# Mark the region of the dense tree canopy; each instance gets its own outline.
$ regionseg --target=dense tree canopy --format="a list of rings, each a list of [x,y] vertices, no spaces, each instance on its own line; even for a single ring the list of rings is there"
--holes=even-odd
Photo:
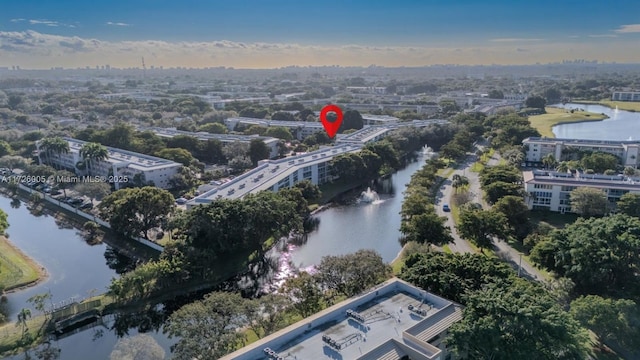
[[[529,283],[521,278],[509,284],[490,284],[466,297],[462,320],[452,325],[447,343],[454,351],[466,358],[475,359],[509,360],[514,359],[584,359],[587,353],[585,346],[588,337],[586,333],[574,319],[557,304],[555,299],[548,295],[540,285]]]
[[[609,205],[606,193],[601,189],[589,187],[580,187],[573,190],[570,194],[571,210],[580,215],[585,217],[598,216],[602,216],[608,211]]]
[[[576,284],[575,289],[578,294],[601,294],[635,293],[640,285],[637,270],[640,266],[640,219],[619,214],[604,218],[580,218],[574,223],[561,230],[554,231],[550,236],[536,245],[532,251],[531,257],[534,262],[572,280]]]
[[[626,193],[620,197],[617,203],[617,209],[621,212],[627,215],[636,217],[640,217],[640,194],[634,193]]]
[[[497,237],[501,239],[506,239],[508,235],[508,221],[506,217],[503,213],[492,210],[484,210],[467,207],[463,207],[460,211],[460,220],[457,226],[457,230],[462,237],[473,242],[477,246],[482,249],[489,249],[492,245],[493,241],[493,237]]]
[[[138,236],[148,238],[148,231],[156,227],[160,227],[167,223],[168,218],[175,208],[174,198],[168,191],[155,187],[149,186],[140,188],[127,188],[119,190],[105,197],[102,201],[99,206],[101,216],[110,224],[113,230],[129,237]]]
[[[506,280],[514,276],[515,272],[509,266],[495,258],[492,258],[477,254],[455,254],[440,252],[430,252],[411,255],[405,261],[400,277],[405,280],[419,287],[459,303],[464,303],[465,296],[473,291],[479,290],[487,284]]]
[[[354,253],[340,256],[327,256],[323,257],[320,263],[316,268],[317,272],[318,283],[325,289],[329,289],[341,295],[348,297],[354,296],[371,287],[388,279],[391,275],[391,269],[389,265],[384,262],[379,254],[371,250],[360,250]]]

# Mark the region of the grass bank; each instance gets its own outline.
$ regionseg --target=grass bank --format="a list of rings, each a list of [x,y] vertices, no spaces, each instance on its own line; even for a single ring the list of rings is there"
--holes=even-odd
[[[559,124],[576,122],[599,121],[608,117],[606,115],[582,111],[574,111],[572,114],[569,110],[565,109],[550,107],[546,107],[545,109],[547,113],[545,114],[530,116],[529,119],[531,126],[535,128],[543,136],[552,138],[555,136],[552,131],[552,127]]]
[[[591,105],[589,104],[596,105],[600,105],[608,107],[614,109],[617,107],[619,110],[623,110],[636,112],[640,112],[640,102],[613,101],[608,99],[604,99],[599,101],[594,101],[582,100],[572,101],[572,103],[584,104]]]
[[[28,286],[33,286],[46,277],[46,272],[44,268],[27,256],[10,242],[6,237],[0,235],[0,287],[2,287],[7,291],[19,289]]]

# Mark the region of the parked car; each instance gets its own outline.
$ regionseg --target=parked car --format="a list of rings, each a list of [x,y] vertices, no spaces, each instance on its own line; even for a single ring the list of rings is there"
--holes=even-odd
[[[448,204],[445,203],[444,205],[443,203],[442,210],[445,212],[450,212],[450,208]]]
[[[84,201],[83,199],[79,198],[69,198],[66,202],[71,205],[78,205],[83,203]]]
[[[91,202],[88,202],[84,203],[77,208],[81,209],[92,209],[93,207],[93,203]]]

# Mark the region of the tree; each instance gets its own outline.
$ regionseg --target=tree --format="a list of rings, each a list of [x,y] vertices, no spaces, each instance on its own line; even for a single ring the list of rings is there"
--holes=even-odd
[[[475,359],[585,359],[587,352],[585,346],[588,336],[575,320],[556,303],[539,285],[530,283],[522,279],[516,279],[510,284],[490,284],[478,291],[474,292],[467,297],[462,320],[452,325],[447,343],[457,355]]]
[[[340,127],[341,132],[346,131],[344,130],[354,129],[358,130],[363,128],[364,122],[362,117],[359,111],[355,110],[347,110],[344,114],[342,123]]]
[[[215,122],[213,123],[209,123],[202,125],[198,128],[198,131],[202,131],[207,132],[213,134],[225,134],[228,132],[228,128],[223,124]]]
[[[4,235],[6,231],[9,226],[8,219],[7,221],[8,216],[7,213],[0,209],[0,235]]]
[[[316,268],[317,272],[315,275],[322,289],[328,289],[346,297],[352,297],[388,279],[391,275],[391,267],[383,261],[381,256],[376,252],[372,250],[360,250],[354,253],[340,256],[327,256],[323,257],[320,263]]]
[[[553,153],[548,153],[541,159],[543,166],[544,164],[545,169],[552,169],[556,167],[557,166],[557,162]]]
[[[184,166],[188,166],[193,163],[194,159],[193,155],[187,150],[182,148],[165,148],[155,153],[155,157],[156,156],[174,161],[180,163]]]
[[[128,237],[141,236],[148,239],[148,231],[152,229],[166,224],[170,215],[175,209],[175,199],[168,191],[155,187],[148,186],[140,188],[131,188],[121,189],[105,197],[99,206],[101,217],[110,223],[112,229]]]
[[[510,165],[495,165],[497,166],[484,167],[480,174],[481,185],[484,187],[491,184],[499,181],[509,183],[518,183],[522,181],[522,175],[520,171],[515,167]]]
[[[513,231],[513,233],[517,238],[521,240],[529,234],[531,227],[529,219],[529,210],[522,197],[509,195],[501,198],[493,205],[492,210],[502,213],[506,218],[509,225]]]
[[[323,195],[318,185],[314,184],[310,180],[305,180],[295,184],[294,187],[300,189],[304,198],[308,201],[316,201]]]
[[[87,143],[82,146],[79,153],[87,165],[88,173],[92,175],[95,162],[103,161],[108,158],[108,149],[104,146],[99,143]]]
[[[21,95],[15,94],[9,94],[7,104],[11,110],[16,110],[18,106],[19,105],[23,102],[23,98]]]
[[[467,294],[479,290],[488,284],[507,280],[515,277],[515,271],[505,263],[496,258],[488,257],[477,254],[464,254],[437,252],[424,252],[407,256],[399,277],[421,288],[437,294],[453,301],[463,303]]]
[[[546,103],[546,101],[544,97],[537,95],[533,95],[526,98],[525,102],[525,106],[528,108],[535,108],[544,110]]]
[[[50,156],[55,155],[65,154],[69,152],[69,142],[59,137],[50,137],[40,140],[40,148],[42,152],[43,150],[46,158],[42,161],[46,164],[51,165],[54,164]]]
[[[582,325],[590,329],[595,332],[603,343],[614,342],[628,349],[635,347],[637,351],[640,344],[640,330],[637,326],[640,320],[640,312],[635,302],[627,299],[607,299],[594,295],[589,295],[578,298],[570,303],[571,313],[578,322]]]
[[[609,204],[606,193],[601,189],[586,187],[579,187],[570,192],[570,202],[572,211],[584,217],[603,216],[608,210]]]
[[[254,166],[256,166],[260,160],[267,159],[270,157],[270,150],[268,146],[260,139],[252,139],[249,146],[249,157]]]
[[[71,180],[76,176],[75,173],[65,170],[59,170],[55,172],[54,182],[54,186],[63,191],[65,199],[67,196],[66,190],[70,188],[75,185]]]
[[[95,238],[100,228],[100,225],[93,221],[86,221],[83,225],[83,229],[85,233],[87,240],[91,240]]]
[[[503,239],[507,237],[508,231],[507,218],[500,212],[489,210],[483,210],[465,207],[460,210],[460,220],[457,229],[462,237],[473,242],[477,246],[481,249],[489,249],[493,243],[492,238],[497,237]]]
[[[488,96],[489,98],[494,99],[504,99],[504,94],[501,90],[495,89],[493,89],[489,91]]]
[[[23,337],[28,330],[27,320],[31,318],[31,314],[32,315],[30,310],[26,308],[22,308],[20,312],[18,313],[17,318],[17,326],[21,326],[23,335]]]
[[[183,306],[171,315],[165,327],[170,337],[175,337],[179,339],[171,348],[174,358],[178,360],[205,359],[218,359],[235,349],[244,336],[241,329],[247,325],[247,318],[246,313],[247,301],[238,294],[229,292],[214,292],[207,295],[201,300]]]
[[[291,132],[288,128],[284,127],[276,126],[272,126],[268,128],[267,128],[265,132],[264,131],[264,136],[272,137],[280,139],[287,141],[291,141],[293,138],[293,136]]]
[[[634,193],[626,193],[620,197],[617,203],[617,208],[620,212],[630,216],[640,217],[640,194]]]
[[[583,169],[592,169],[596,173],[602,174],[607,170],[616,170],[619,164],[619,159],[615,155],[607,153],[601,152],[595,152],[590,154],[586,155],[581,158],[580,163]]]
[[[0,140],[0,157],[2,156],[11,155],[12,151],[10,144],[3,140]]]
[[[86,196],[91,200],[92,204],[94,200],[101,200],[105,197],[111,193],[111,187],[109,184],[102,182],[82,182],[75,185],[73,189],[81,195]]]
[[[45,319],[47,316],[47,314],[45,310],[46,302],[46,301],[51,299],[52,297],[51,293],[49,292],[47,293],[38,294],[31,296],[28,300],[27,298],[27,302],[33,305],[35,309],[45,315]]]
[[[13,155],[6,155],[1,157],[0,158],[0,167],[5,167],[12,171],[15,169],[24,169],[31,164],[31,159],[27,159],[21,156]]]
[[[120,338],[116,343],[110,355],[109,360],[116,360],[127,359],[134,360],[160,360],[165,359],[165,351],[157,342],[154,338],[147,334],[139,333],[139,334],[129,337]]]
[[[454,188],[456,193],[457,193],[459,188],[462,188],[468,185],[469,185],[469,179],[465,176],[463,176],[458,174],[454,174],[452,178],[452,187]]]
[[[320,289],[317,278],[310,274],[303,271],[296,276],[288,278],[279,290],[279,291],[287,296],[293,303],[293,308],[301,317],[306,317],[316,313],[324,307],[324,302],[322,290]]]
[[[515,183],[511,183],[500,181],[496,181],[483,187],[485,191],[485,198],[488,203],[494,204],[502,198],[507,196],[511,196],[522,197],[523,191],[522,185]]]
[[[402,243],[413,241],[420,243],[426,243],[441,246],[445,244],[453,242],[449,227],[445,225],[446,221],[446,217],[441,217],[436,214],[434,208],[430,207],[424,212],[419,214],[413,215],[401,222],[400,230],[403,235]]]
[[[640,219],[622,214],[617,214],[603,218],[581,218],[561,230],[557,230],[535,246],[531,253],[533,261],[542,266],[555,272],[560,276],[568,277],[576,284],[575,291],[579,294],[617,294],[632,291],[640,286],[640,281],[636,274],[636,269],[640,268]]]
[[[249,313],[249,325],[257,336],[261,338],[274,332],[286,325],[286,311],[291,305],[291,301],[283,295],[274,293],[263,296],[252,301],[256,304],[248,307]]]

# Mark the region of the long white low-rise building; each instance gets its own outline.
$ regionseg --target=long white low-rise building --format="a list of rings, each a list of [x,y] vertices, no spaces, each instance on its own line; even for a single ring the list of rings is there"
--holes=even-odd
[[[244,117],[234,117],[224,120],[226,126],[232,131],[236,130],[240,127],[249,127],[253,125],[268,127],[283,127],[289,129],[295,138],[296,137],[299,141],[320,131],[324,131],[323,125],[319,122],[286,121],[250,118]]]
[[[404,127],[424,127],[439,124],[447,124],[448,120],[417,120],[386,125],[366,127],[348,135],[342,136],[336,140],[336,145],[304,154],[277,160],[264,160],[260,162],[258,167],[220,186],[199,195],[187,203],[188,208],[196,205],[209,203],[217,199],[228,198],[241,198],[247,194],[265,190],[276,191],[281,188],[289,187],[303,180],[308,180],[317,185],[333,180],[331,175],[329,162],[336,156],[347,153],[358,152],[368,143],[383,139],[390,131]]]
[[[78,168],[77,164],[83,161],[80,151],[87,142],[81,140],[64,137],[69,145],[68,153],[55,154],[51,153],[47,155],[52,163],[58,166],[74,172],[78,175],[100,176],[105,178],[105,181],[112,182],[116,189],[133,185],[134,177],[138,176],[141,182],[166,189],[171,187],[170,179],[181,170],[182,164],[170,160],[110,147],[106,147],[108,154],[106,159],[99,161],[94,161],[82,169]],[[40,152],[40,142],[36,142],[36,146]]]
[[[360,151],[361,146],[344,144],[326,148],[300,155],[276,160],[262,160],[256,168],[194,198],[187,203],[188,208],[197,205],[210,203],[215,200],[223,198],[230,199],[241,198],[248,194],[266,190],[276,191],[282,188],[287,188],[301,181],[308,180],[315,184],[322,184],[332,180],[329,163],[334,156]]]
[[[613,154],[619,158],[623,166],[637,167],[640,154],[640,141],[586,140],[588,139],[570,139],[539,137],[530,137],[523,140],[523,145],[525,148],[525,162],[529,165],[541,164],[543,158],[548,154],[553,154],[554,158],[559,161],[563,159],[566,151],[582,151],[603,152]]]
[[[570,193],[578,187],[586,187],[600,189],[605,192],[611,205],[615,205],[621,196],[629,192],[636,193],[640,193],[640,178],[621,175],[586,174],[578,172],[570,172],[566,173],[562,172],[537,170],[523,172],[524,188],[527,200],[527,204],[530,209],[539,210],[547,210],[564,213],[571,212]]]
[[[278,144],[280,140],[276,138],[253,135],[223,134],[213,134],[205,132],[193,132],[178,130],[174,128],[168,128],[151,127],[147,128],[140,128],[140,130],[146,130],[154,132],[157,135],[161,137],[171,138],[179,135],[190,136],[202,141],[213,140],[217,140],[223,143],[224,145],[237,142],[245,143],[249,143],[253,140],[258,139],[264,142],[268,147],[270,151],[269,158],[275,158],[279,156],[279,149]]]

